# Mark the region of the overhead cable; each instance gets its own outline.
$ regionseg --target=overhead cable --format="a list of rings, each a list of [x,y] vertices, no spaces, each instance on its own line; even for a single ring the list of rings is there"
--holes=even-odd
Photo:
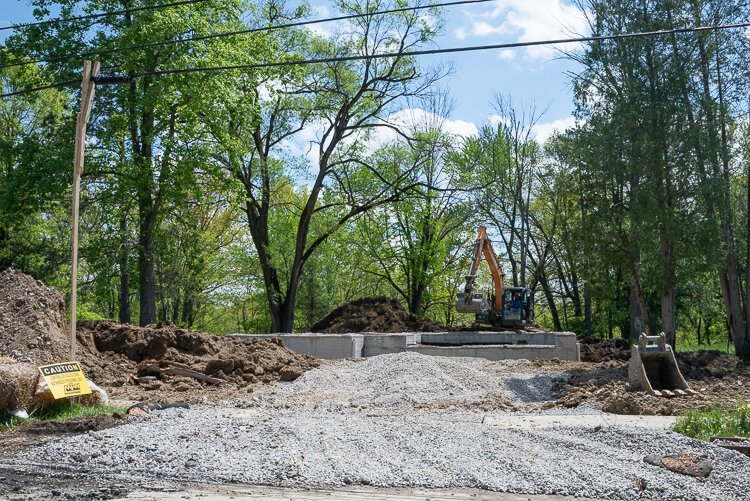
[[[117,16],[135,12],[158,9],[198,3],[206,1],[207,0],[180,0],[164,4],[148,6],[142,6],[107,12],[90,14],[65,18],[57,18],[34,22],[16,24],[0,27],[0,31],[36,26],[94,19]]]
[[[220,38],[306,26],[389,14],[461,5],[487,3],[495,0],[455,0],[453,1],[397,8],[378,11],[366,12],[319,19],[298,21],[265,27],[251,28],[196,36],[192,37],[118,47],[109,49],[93,50],[85,52],[41,59],[22,61],[0,65],[0,69],[11,67],[29,65],[33,64],[58,62],[75,58],[81,58],[158,47],[198,41],[202,41]]]
[[[395,52],[321,58],[280,61],[276,62],[238,65],[213,66],[150,71],[140,73],[134,76],[154,76],[200,72],[222,71],[236,69],[251,69],[354,61],[378,59],[384,59],[465,52],[529,47],[537,46],[630,39],[677,34],[697,33],[702,32],[750,27],[750,22],[686,28],[680,28],[631,33],[546,40],[483,45]]]
[[[679,34],[697,33],[750,27],[750,22],[672,29],[609,35],[599,35],[572,38],[484,45],[420,50],[332,57],[325,58],[303,59],[251,64],[183,68],[142,72],[128,77],[121,77],[117,81],[125,81],[129,79],[147,76],[158,76],[199,72],[213,72],[242,69],[259,69],[266,68],[355,61],[381,59],[390,59],[398,57],[409,57],[429,55],[518,48],[547,45],[556,45],[587,42],[597,42],[640,38]],[[49,88],[66,86],[72,83],[80,83],[80,80],[54,83],[44,87],[22,90],[4,94],[0,94],[0,98],[33,92]]]

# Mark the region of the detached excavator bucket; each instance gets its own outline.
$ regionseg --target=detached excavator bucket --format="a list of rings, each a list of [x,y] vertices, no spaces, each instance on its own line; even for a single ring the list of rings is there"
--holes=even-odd
[[[695,391],[690,389],[680,371],[673,351],[670,346],[666,344],[665,336],[663,332],[658,336],[647,336],[643,333],[639,338],[638,343],[632,347],[629,369],[629,383],[632,390],[645,391],[656,396],[666,397],[683,396],[695,394]]]

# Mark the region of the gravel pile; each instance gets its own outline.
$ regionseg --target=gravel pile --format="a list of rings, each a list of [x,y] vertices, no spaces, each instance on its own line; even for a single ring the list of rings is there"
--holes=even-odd
[[[527,362],[489,362],[478,359],[450,359],[409,354],[379,356],[359,362],[341,361],[311,371],[292,383],[281,383],[253,394],[252,399],[209,409],[173,409],[137,418],[127,425],[51,442],[18,455],[13,461],[24,464],[48,463],[50,457],[63,464],[78,464],[89,475],[113,475],[187,482],[198,481],[308,487],[327,487],[355,484],[389,487],[471,487],[516,493],[565,495],[611,499],[678,499],[741,500],[750,490],[750,458],[670,432],[631,427],[576,426],[528,429],[505,429],[493,425],[491,417],[508,416],[504,409],[481,410],[475,403],[492,398],[517,407],[545,396],[549,389],[545,379],[555,375]],[[687,453],[711,460],[714,469],[708,480],[700,480],[645,463],[645,456]]]
[[[750,462],[746,457],[669,432],[657,432],[640,429],[576,427],[534,431],[502,430],[482,423],[482,413],[428,411],[398,417],[369,415],[357,409],[334,413],[321,410],[280,409],[275,412],[230,412],[226,414],[201,410],[170,410],[151,415],[141,422],[52,443],[23,457],[22,461],[40,462],[52,457],[63,462],[77,463],[90,474],[127,473],[137,479],[143,476],[180,481],[198,481],[320,487],[360,484],[379,486],[472,487],[517,493],[570,495],[610,499],[670,498],[732,500],[745,499],[750,485],[747,473]],[[706,483],[643,463],[643,457],[653,454],[678,454],[686,451],[711,459],[715,468]]]
[[[558,368],[541,368],[526,360],[512,360],[493,362],[479,358],[431,357],[409,352],[340,362],[307,373],[291,384],[281,386],[264,395],[263,404],[269,406],[287,406],[291,404],[336,409],[347,407],[402,409],[426,409],[456,407],[487,410],[491,409],[518,410],[526,405],[551,400],[553,396],[553,382],[566,377]],[[241,406],[242,402],[234,402]]]

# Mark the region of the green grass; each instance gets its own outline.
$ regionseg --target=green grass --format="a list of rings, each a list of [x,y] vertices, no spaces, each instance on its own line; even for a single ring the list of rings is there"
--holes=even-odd
[[[681,434],[707,442],[711,436],[734,437],[750,437],[750,402],[740,402],[735,409],[725,409],[717,406],[707,410],[690,410],[677,420],[672,429]]]
[[[676,352],[686,352],[704,350],[713,350],[735,354],[734,344],[729,343],[729,350],[727,350],[727,345],[726,340],[721,341],[710,344],[699,344],[694,340],[680,340],[679,335],[676,345]]]
[[[71,406],[69,402],[65,401],[52,406],[49,406],[30,415],[29,419],[20,419],[9,415],[0,410],[0,433],[6,433],[13,430],[17,426],[22,423],[32,421],[68,421],[76,418],[87,417],[102,415],[110,415],[116,413],[125,413],[128,408],[108,405],[102,406],[83,406],[76,403]]]

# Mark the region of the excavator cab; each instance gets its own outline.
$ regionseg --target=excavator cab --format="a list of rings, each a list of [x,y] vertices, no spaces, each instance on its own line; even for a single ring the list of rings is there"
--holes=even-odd
[[[518,287],[509,287],[504,290],[502,317],[502,325],[523,325],[529,323],[533,323],[533,293],[530,289]]]

